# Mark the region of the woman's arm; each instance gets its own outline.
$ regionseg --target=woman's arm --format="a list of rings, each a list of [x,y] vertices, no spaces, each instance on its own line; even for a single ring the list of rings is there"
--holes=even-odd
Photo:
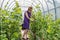
[[[25,14],[28,19],[30,20],[30,19],[27,12]]]

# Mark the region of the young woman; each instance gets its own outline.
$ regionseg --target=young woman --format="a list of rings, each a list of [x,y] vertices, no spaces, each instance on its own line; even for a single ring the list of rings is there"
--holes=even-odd
[[[28,34],[29,27],[31,14],[32,12],[32,7],[27,8],[29,9],[24,13],[24,22],[22,26],[22,29],[24,32],[22,36],[23,36],[23,39],[27,40],[28,39],[27,35],[28,37],[27,33]]]

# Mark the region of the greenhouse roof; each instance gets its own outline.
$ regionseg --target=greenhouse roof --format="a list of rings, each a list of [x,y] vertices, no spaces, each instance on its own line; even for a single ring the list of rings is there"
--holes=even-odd
[[[45,13],[54,13],[55,16],[54,16],[54,18],[60,18],[60,15],[59,14],[60,14],[60,11],[59,10],[60,10],[60,0],[15,0],[18,1],[19,5],[22,8],[22,11],[26,11],[29,6],[32,6],[34,9],[36,5],[39,5],[42,12],[42,13],[46,14]],[[0,0],[0,8],[5,9],[12,11],[12,10],[15,7],[15,3],[14,0]],[[8,7],[4,8],[5,7],[5,5]],[[7,3],[8,3],[8,4]],[[7,4],[7,5],[6,4]]]

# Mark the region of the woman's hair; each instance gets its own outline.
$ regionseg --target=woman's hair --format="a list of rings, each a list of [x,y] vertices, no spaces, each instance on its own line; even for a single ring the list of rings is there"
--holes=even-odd
[[[29,7],[28,10],[31,10],[32,8],[33,7]]]

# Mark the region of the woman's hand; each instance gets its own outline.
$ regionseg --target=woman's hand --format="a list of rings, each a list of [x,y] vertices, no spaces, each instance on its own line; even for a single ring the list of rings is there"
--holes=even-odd
[[[34,21],[34,19],[32,18],[30,18],[30,21]]]

